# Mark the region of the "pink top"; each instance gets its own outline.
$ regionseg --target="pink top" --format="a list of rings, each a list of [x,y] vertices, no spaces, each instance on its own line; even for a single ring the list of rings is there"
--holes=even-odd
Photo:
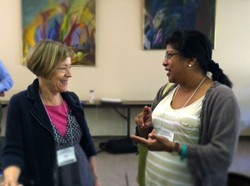
[[[69,111],[69,109],[68,105],[64,100],[63,104],[62,104],[58,106],[53,106],[45,105],[45,106],[50,118],[57,129],[61,134],[63,136],[65,136],[67,132],[67,128],[68,120],[67,116]]]

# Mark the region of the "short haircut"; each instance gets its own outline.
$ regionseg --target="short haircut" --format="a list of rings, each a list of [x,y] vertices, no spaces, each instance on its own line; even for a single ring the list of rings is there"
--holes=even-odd
[[[29,52],[27,56],[26,63],[27,68],[35,74],[36,76],[41,77],[48,79],[50,78],[55,71],[57,66],[69,57],[72,58],[74,57],[74,51],[69,47],[59,42],[51,40],[46,39],[37,43]]]

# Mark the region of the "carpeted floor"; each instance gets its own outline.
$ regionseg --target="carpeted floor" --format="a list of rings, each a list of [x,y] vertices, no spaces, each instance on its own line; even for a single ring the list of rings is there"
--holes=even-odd
[[[97,157],[97,161],[99,176],[103,185],[104,186],[137,186],[136,180],[137,164],[137,157],[134,153],[124,154],[112,154],[105,152],[100,152]]]
[[[106,141],[111,138],[106,138],[94,137],[94,141],[98,152],[97,157],[97,167],[99,175],[99,179],[101,180],[103,186],[138,186],[136,181],[137,167],[137,157],[136,153],[114,154],[109,153],[105,151],[100,151],[99,144]],[[241,137],[237,151],[232,164],[230,168],[230,172],[235,173],[242,175],[250,176],[250,137]],[[1,180],[1,175],[0,178]],[[244,185],[239,185],[242,186]]]
[[[103,185],[101,186],[138,186],[137,181],[136,183],[137,165],[137,154],[135,153],[129,153],[115,154],[109,153],[100,149],[100,143],[106,142],[111,139],[116,139],[116,137],[111,138],[101,137],[94,137],[94,140],[96,148],[98,152],[97,157],[97,166],[99,177]],[[117,137],[118,140],[122,137]]]
[[[121,154],[113,154],[103,151],[99,151],[97,158],[97,165],[99,176],[103,185],[104,186],[138,186],[136,181],[137,165],[137,156],[135,153]],[[233,162],[230,168],[230,172],[237,173],[241,175],[245,175],[250,177],[250,144],[250,137],[241,137],[237,152]],[[94,138],[96,146],[97,146],[97,150],[100,150],[98,144],[106,138],[100,139],[102,138]]]

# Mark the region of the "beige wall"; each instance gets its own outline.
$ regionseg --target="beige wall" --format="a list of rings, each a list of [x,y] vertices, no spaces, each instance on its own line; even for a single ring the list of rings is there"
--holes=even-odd
[[[95,90],[97,98],[105,97],[120,98],[124,100],[147,100],[153,98],[157,90],[167,79],[164,70],[161,65],[164,54],[164,50],[154,51],[146,51],[142,50],[142,10],[143,0],[96,0],[96,25],[97,29],[96,38],[96,67],[73,67],[72,72],[73,76],[71,80],[70,89],[76,92],[81,99],[88,99],[88,92],[91,88]],[[234,83],[234,90],[239,101],[242,112],[242,119],[245,129],[247,124],[250,126],[250,82],[249,84],[250,58],[250,0],[217,0],[216,23],[216,38],[214,54],[214,60],[218,62]],[[22,51],[21,7],[21,0],[1,0],[0,13],[0,57],[5,63],[10,72],[13,76],[15,84],[12,90],[8,92],[4,99],[9,99],[11,95],[24,89],[31,83],[35,76],[21,65]],[[94,124],[96,120],[90,119],[94,121],[90,125],[91,130],[98,134],[104,134],[98,128],[99,126]],[[116,130],[118,134],[123,133],[125,129],[121,128]]]

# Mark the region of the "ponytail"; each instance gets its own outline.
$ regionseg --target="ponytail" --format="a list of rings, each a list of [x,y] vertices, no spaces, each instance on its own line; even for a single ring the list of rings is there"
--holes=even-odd
[[[216,63],[212,60],[211,59],[208,63],[208,72],[209,70],[212,74],[212,79],[217,81],[223,84],[224,84],[229,87],[232,88],[232,83],[229,79],[227,75],[224,74],[221,68],[220,68],[218,63]]]

